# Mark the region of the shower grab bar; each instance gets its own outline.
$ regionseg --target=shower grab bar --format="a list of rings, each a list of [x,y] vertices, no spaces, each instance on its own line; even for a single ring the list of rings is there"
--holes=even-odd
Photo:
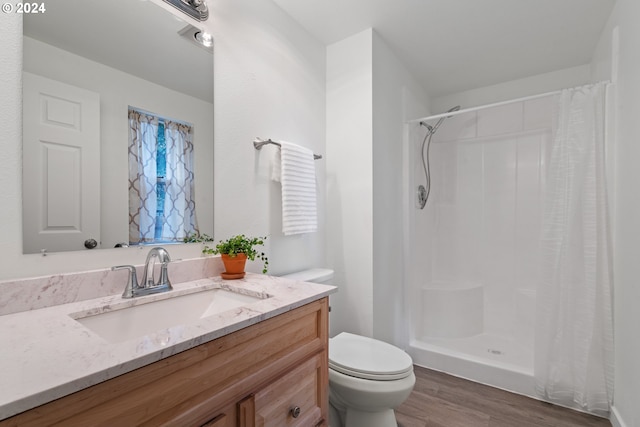
[[[272,139],[263,140],[259,138],[256,138],[253,142],[254,148],[257,150],[261,150],[261,149],[264,145],[271,144],[281,147],[281,143],[271,140]],[[313,154],[315,160],[322,159],[322,156],[317,154]]]

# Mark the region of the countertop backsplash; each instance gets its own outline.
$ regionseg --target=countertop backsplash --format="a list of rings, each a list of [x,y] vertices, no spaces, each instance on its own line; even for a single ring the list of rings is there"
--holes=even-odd
[[[77,272],[30,278],[0,281],[0,316],[9,314],[102,297],[122,293],[128,280],[126,270],[113,271],[105,269]],[[207,256],[207,257],[179,260],[171,262],[168,267],[170,280],[174,283],[186,282],[220,275],[225,270],[218,256]],[[142,277],[144,265],[137,265],[138,278]]]

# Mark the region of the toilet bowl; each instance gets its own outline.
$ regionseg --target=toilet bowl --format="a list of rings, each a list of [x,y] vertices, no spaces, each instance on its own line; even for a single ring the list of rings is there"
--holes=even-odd
[[[334,420],[330,420],[330,427],[397,427],[394,410],[409,397],[415,383],[412,360],[408,354],[398,348],[384,342],[370,338],[344,332],[329,340],[329,395],[330,405],[335,408]],[[335,419],[336,411],[339,419]]]
[[[329,339],[329,427],[397,427],[394,410],[409,397],[415,383],[412,359],[407,353],[390,344],[375,339],[344,332]],[[312,269],[283,276],[291,279],[317,283],[331,283],[333,271],[325,269]]]

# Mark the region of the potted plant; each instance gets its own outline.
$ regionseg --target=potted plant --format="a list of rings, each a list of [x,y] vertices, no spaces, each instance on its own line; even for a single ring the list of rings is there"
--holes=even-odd
[[[227,279],[236,279],[244,277],[245,273],[244,268],[247,259],[254,261],[257,257],[264,262],[262,273],[267,273],[268,259],[263,252],[258,252],[254,247],[263,245],[266,237],[247,237],[243,234],[232,237],[226,240],[222,240],[214,247],[205,246],[202,252],[206,254],[220,254],[225,267],[225,272],[220,275]]]

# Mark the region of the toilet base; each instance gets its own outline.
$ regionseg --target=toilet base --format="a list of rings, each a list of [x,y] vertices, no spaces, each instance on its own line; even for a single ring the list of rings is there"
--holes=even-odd
[[[361,411],[351,408],[349,408],[346,413],[344,427],[397,427],[397,423],[393,409],[388,409],[378,412],[367,412]]]
[[[335,400],[336,396],[331,394],[329,405],[329,427],[398,427],[394,410],[386,408],[379,411],[365,411],[352,408],[347,408],[338,404]]]
[[[329,403],[332,408],[333,421],[330,417],[330,427],[397,427],[394,409],[402,404],[409,396],[417,379],[412,371],[409,376],[398,380],[383,381],[366,380],[345,375],[330,368],[329,373]],[[337,418],[338,422],[332,422]]]
[[[344,414],[340,414],[339,410],[330,402],[329,403],[329,426],[327,427],[344,427],[343,422],[343,420]]]

